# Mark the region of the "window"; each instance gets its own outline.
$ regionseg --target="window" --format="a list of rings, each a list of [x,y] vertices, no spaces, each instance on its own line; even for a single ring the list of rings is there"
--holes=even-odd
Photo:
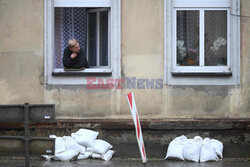
[[[165,51],[166,81],[168,84],[179,85],[225,85],[238,84],[239,70],[240,44],[239,35],[240,37],[239,20],[238,16],[233,16],[231,12],[235,14],[239,14],[239,2],[236,0],[231,1],[229,0],[206,0],[202,1],[194,0],[165,0]]]
[[[45,80],[47,84],[86,84],[86,76],[98,76],[103,79],[114,78],[119,78],[120,74],[120,0],[70,0],[72,1],[64,0],[46,0],[45,3]],[[64,72],[62,61],[64,48],[67,47],[67,41],[72,38],[79,39],[80,46],[86,54],[90,67],[82,71],[68,72]]]
[[[55,7],[54,13],[54,27],[55,36],[54,40],[55,44],[54,51],[55,54],[54,59],[54,67],[59,68],[63,68],[62,60],[64,48],[67,47],[67,43],[69,39],[74,38],[78,39],[80,44],[81,48],[83,48],[87,56],[88,61],[91,68],[109,67],[110,63],[109,64],[110,58],[109,59],[110,51],[110,31],[109,33],[110,27],[109,23],[110,17],[110,8],[99,8],[91,9],[93,8],[70,7]]]

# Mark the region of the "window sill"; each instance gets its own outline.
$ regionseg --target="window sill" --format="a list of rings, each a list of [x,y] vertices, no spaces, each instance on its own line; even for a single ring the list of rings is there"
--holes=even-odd
[[[229,76],[227,77],[232,76],[232,72],[171,72],[172,76]]]
[[[112,70],[107,68],[93,69],[89,68],[84,70],[78,71],[64,71],[64,69],[54,69],[53,73],[52,71],[52,76],[112,76]]]

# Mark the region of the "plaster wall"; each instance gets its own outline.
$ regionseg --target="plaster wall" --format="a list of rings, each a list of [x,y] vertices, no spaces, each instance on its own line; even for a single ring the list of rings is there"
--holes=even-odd
[[[241,83],[237,86],[170,86],[163,84],[162,89],[133,89],[91,90],[82,85],[75,86],[65,85],[45,85],[43,80],[44,72],[44,5],[42,0],[0,0],[0,90],[1,94],[0,99],[0,104],[39,103],[52,103],[56,104],[56,114],[57,118],[131,118],[126,98],[128,92],[133,91],[135,95],[137,107],[141,118],[250,118],[250,73],[250,21],[249,17],[241,17]],[[135,77],[138,79],[164,79],[164,0],[122,0],[121,15],[121,56],[122,78]],[[241,0],[241,14],[250,16],[250,1],[246,0]]]

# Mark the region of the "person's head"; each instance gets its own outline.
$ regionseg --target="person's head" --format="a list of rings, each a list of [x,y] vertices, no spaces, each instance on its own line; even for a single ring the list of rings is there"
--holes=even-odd
[[[78,40],[74,39],[70,39],[68,42],[68,46],[70,50],[74,53],[76,53],[80,52],[80,48]]]

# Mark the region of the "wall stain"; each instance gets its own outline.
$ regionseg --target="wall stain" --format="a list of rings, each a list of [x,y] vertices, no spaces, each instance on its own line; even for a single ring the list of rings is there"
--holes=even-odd
[[[191,89],[195,92],[201,92],[206,94],[210,96],[216,96],[227,97],[233,89],[235,89],[236,86],[228,86],[222,85],[216,86],[218,85],[211,85],[213,86],[209,85],[210,86],[206,85],[197,85],[199,86],[195,85],[196,86],[192,85],[191,86],[183,85],[179,85],[177,86],[169,86],[169,88],[174,89],[172,90],[179,89],[184,90]]]

